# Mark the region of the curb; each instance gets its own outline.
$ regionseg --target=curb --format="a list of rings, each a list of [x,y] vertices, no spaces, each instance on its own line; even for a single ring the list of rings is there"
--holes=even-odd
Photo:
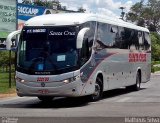
[[[160,71],[156,71],[155,73],[151,73],[151,75],[160,75]]]
[[[0,94],[0,99],[11,97],[16,97],[18,95],[16,93],[12,93],[10,94]]]

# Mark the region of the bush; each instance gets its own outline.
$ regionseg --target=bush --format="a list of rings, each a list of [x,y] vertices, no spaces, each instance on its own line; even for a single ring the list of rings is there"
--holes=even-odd
[[[0,51],[0,67],[6,66],[9,65],[9,51]],[[11,52],[11,64],[15,64],[15,53],[13,52]]]
[[[155,66],[157,67],[153,66],[152,66],[151,71],[153,73],[157,71],[160,71],[160,67]]]

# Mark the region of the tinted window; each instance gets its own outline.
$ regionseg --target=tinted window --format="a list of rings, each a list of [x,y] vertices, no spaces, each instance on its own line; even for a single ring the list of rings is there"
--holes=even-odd
[[[82,24],[81,29],[86,28],[84,27],[89,27],[90,29],[87,33],[86,31],[83,41],[83,43],[81,51],[81,65],[82,65],[87,61],[88,61],[91,55],[92,51],[92,47],[94,39],[95,33],[96,22],[89,22]]]
[[[83,24],[82,24],[80,28],[81,29],[86,28],[87,27],[91,29],[86,33],[84,38],[87,38],[88,40],[89,46],[92,47],[94,39],[96,26],[96,22],[87,22]]]
[[[150,50],[151,42],[149,35],[149,33],[144,33],[144,46],[145,50]]]
[[[133,29],[119,27],[119,32],[120,38],[119,36],[120,43],[119,48],[124,49],[137,49],[138,51],[139,47],[139,42],[138,35],[138,31],[137,31]]]
[[[98,23],[97,38],[97,47],[100,48],[104,49],[105,48],[113,48],[117,47],[116,44],[117,46],[118,38],[118,30],[117,26],[115,26],[107,24],[102,23]]]
[[[143,33],[140,31],[138,31],[138,37],[140,50],[144,50],[144,42]]]
[[[96,45],[97,49],[112,48],[128,49],[133,50],[148,50],[150,46],[150,41],[149,34],[147,33],[143,34],[143,32],[137,30],[124,27],[118,27],[114,25],[106,24],[102,23],[98,23],[97,36]],[[144,37],[145,34],[145,39]]]

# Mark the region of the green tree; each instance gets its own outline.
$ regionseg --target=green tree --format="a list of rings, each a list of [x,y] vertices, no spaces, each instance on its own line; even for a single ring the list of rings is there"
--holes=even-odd
[[[138,23],[137,24],[137,25],[141,26],[145,27],[143,26],[148,26],[149,30],[153,32],[160,31],[160,11],[159,13],[160,7],[160,0],[148,0],[148,4],[144,3],[144,0],[140,0],[142,1],[138,2],[131,7],[130,12],[129,11],[126,15],[126,20],[134,22]]]
[[[29,1],[23,0],[22,1],[22,3],[27,4],[31,4]]]
[[[9,64],[9,51],[0,51],[0,57],[1,55],[0,60],[0,66],[7,65]],[[11,57],[11,64],[14,64],[15,62],[15,54],[16,53],[12,52]]]
[[[143,1],[141,0],[141,1],[136,3],[136,4],[131,7],[130,12],[129,11],[126,15],[128,21],[129,20],[133,22],[137,22],[143,17],[141,16],[143,12]]]
[[[83,13],[87,10],[82,7],[79,7],[78,9],[78,13],[79,12]]]
[[[53,7],[53,5],[57,5],[57,8],[60,8],[61,6],[60,2],[59,1],[59,0],[48,1],[44,1],[38,0],[34,2],[34,5],[46,7],[52,9]]]
[[[152,50],[152,61],[160,61],[160,35],[154,32],[152,32],[151,34],[151,38],[152,48],[151,46]]]

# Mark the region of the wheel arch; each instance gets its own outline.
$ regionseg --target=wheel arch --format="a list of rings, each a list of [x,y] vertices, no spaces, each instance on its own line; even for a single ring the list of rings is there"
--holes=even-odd
[[[136,75],[138,72],[140,77],[140,82],[142,82],[142,71],[140,67],[137,69]]]
[[[102,72],[98,72],[95,79],[95,82],[98,76],[102,81],[102,88],[104,91],[104,77]]]

